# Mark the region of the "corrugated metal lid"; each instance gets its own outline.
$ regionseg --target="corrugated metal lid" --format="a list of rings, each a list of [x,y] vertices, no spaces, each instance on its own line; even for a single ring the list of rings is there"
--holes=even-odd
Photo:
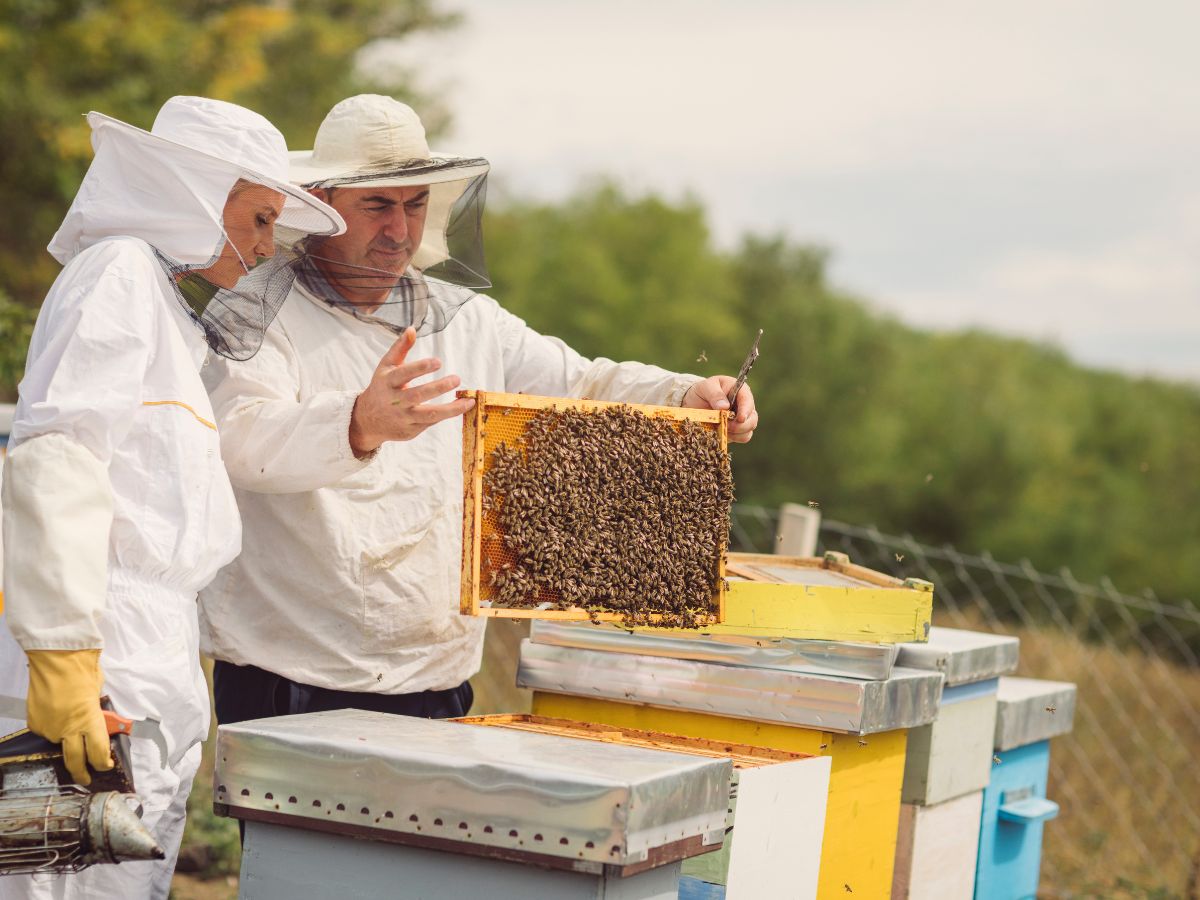
[[[906,667],[939,671],[945,675],[947,686],[971,683],[995,678],[1015,671],[1019,660],[1019,638],[941,627],[932,627],[928,642],[900,644],[897,664]]]
[[[994,746],[997,751],[1009,750],[1068,733],[1072,730],[1076,701],[1077,689],[1075,684],[1017,677],[1002,677],[1000,681],[997,697],[998,705]]]
[[[719,842],[724,829],[732,768],[730,760],[506,729],[353,710],[342,710],[252,721],[219,727],[215,801],[237,809],[287,816],[303,828],[305,818],[370,830],[414,835],[615,865],[642,863],[652,849],[696,836]]]

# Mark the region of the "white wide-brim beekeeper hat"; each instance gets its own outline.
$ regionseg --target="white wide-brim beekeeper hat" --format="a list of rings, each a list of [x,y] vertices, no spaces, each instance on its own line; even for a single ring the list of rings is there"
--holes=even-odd
[[[454,258],[461,263],[482,256],[482,250],[469,245],[480,240],[478,218],[481,214],[490,164],[486,159],[430,152],[422,122],[414,109],[388,96],[364,93],[341,101],[332,108],[319,127],[312,150],[290,152],[290,177],[293,183],[309,188],[361,188],[427,185],[430,192],[422,244],[414,256],[413,265],[422,272]],[[487,286],[486,275],[480,273],[483,283],[469,286]],[[450,278],[460,284],[468,284],[464,279]]]
[[[330,235],[343,233],[346,224],[332,208],[290,182],[286,144],[281,133],[263,116],[237,105],[202,97],[176,96],[163,103],[150,132],[96,111],[87,114],[95,157],[64,220],[47,249],[62,263],[106,237],[125,236],[143,239],[163,255],[183,266],[206,266],[220,254],[226,239],[221,215],[230,191],[239,180],[254,182],[284,194],[285,204],[275,224],[300,233]]]

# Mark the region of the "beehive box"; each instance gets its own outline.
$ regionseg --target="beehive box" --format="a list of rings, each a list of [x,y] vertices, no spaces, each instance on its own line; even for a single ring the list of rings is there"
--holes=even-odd
[[[534,693],[534,714],[565,717],[619,727],[654,729],[713,740],[726,740],[830,758],[831,770],[816,896],[822,900],[836,900],[846,896],[887,898],[891,890],[900,811],[900,788],[903,775],[907,730],[901,729],[862,736],[683,710],[669,710],[598,698],[550,693],[539,690]],[[757,896],[794,896],[788,893],[763,894]]]
[[[1038,888],[1044,823],[1058,816],[1059,804],[1047,798],[1050,739],[1072,731],[1077,689],[1075,684],[1014,677],[1000,678],[991,780],[984,792],[975,888],[976,900],[1005,900],[1036,897]]]
[[[899,646],[898,665],[943,672],[947,678],[936,721],[910,732],[902,798],[904,803],[931,806],[986,788],[992,767],[992,746],[997,714],[997,689],[1000,677],[1017,669],[1019,646],[1018,638],[953,629],[933,627],[928,643],[910,643]]]
[[[983,791],[977,791],[931,807],[902,803],[891,900],[973,900],[979,839],[979,825],[983,801]]]
[[[587,413],[598,413],[622,407],[678,423],[690,422],[715,432],[722,454],[727,450],[726,412],[651,406],[565,398],[549,398],[518,394],[460,391],[457,396],[476,400],[474,408],[465,416],[463,454],[464,494],[461,611],[465,615],[569,620],[622,621],[624,613],[591,611],[581,607],[559,608],[562,596],[542,590],[533,600],[535,608],[500,605],[495,577],[513,565],[516,555],[506,544],[497,508],[485,505],[485,479],[494,460],[493,453],[503,445],[516,448],[536,415],[545,410],[575,410]],[[711,576],[713,589],[708,611],[699,618],[705,624],[721,622],[724,614],[724,545],[713,556]]]
[[[936,712],[944,675],[937,672],[893,668],[887,681],[879,682],[785,670],[687,660],[537,643],[536,639],[523,644],[517,684],[534,690],[534,714],[727,741],[822,756],[832,761],[817,896],[831,899],[852,892],[858,896],[885,897],[891,892],[908,728],[929,724]],[[642,637],[639,632],[626,638],[632,644]],[[794,896],[785,892],[760,896]]]
[[[816,896],[830,769],[828,757],[668,733],[532,715],[494,715],[454,720],[468,724],[490,726],[696,755],[729,758],[733,766],[725,841],[720,849],[685,860],[682,871],[697,885],[722,885],[724,900],[757,900],[762,897],[785,896],[799,900]]]
[[[819,557],[789,557],[766,554],[730,553],[726,562],[727,589],[722,622],[705,630],[713,634],[741,635],[771,639],[779,638],[876,643],[895,643],[928,640],[932,614],[933,584],[913,577],[902,580],[852,563],[846,554],[830,551]]]

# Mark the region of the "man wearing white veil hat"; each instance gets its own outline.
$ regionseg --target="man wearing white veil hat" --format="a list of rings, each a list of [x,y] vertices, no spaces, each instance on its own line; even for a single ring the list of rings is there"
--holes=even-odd
[[[132,741],[133,779],[144,809],[143,821],[166,855],[161,861],[95,866],[77,874],[0,877],[0,897],[166,898],[183,829],[186,802],[210,721],[207,690],[199,662],[195,595],[240,549],[240,520],[221,455],[213,414],[199,371],[210,349],[233,358],[251,357],[290,287],[289,267],[275,251],[276,230],[333,235],[345,227],[333,209],[287,182],[287,149],[281,134],[262,116],[232,104],[196,97],[175,97],[163,104],[150,133],[95,112],[89,114],[95,158],[49,250],[64,266],[39,311],[14,416],[3,477],[4,625],[26,655],[28,667],[27,721],[30,730],[62,746],[66,768],[81,785],[113,766],[99,696],[109,694],[117,713],[160,721],[169,754],[165,766],[151,741]]]
[[[490,298],[471,289],[489,286],[483,264],[481,222],[487,160],[432,154],[414,110],[390,98],[363,94],[338,103],[321,124],[312,152],[293,152],[291,177],[338,210],[348,223],[345,235],[307,241],[293,294],[253,361],[217,361],[205,374],[222,434],[222,447],[246,525],[245,551],[201,593],[201,646],[215,658],[214,687],[219,722],[347,707],[431,717],[463,715],[472,703],[469,679],[480,666],[485,621],[458,616],[462,502],[461,417],[473,401],[431,402],[457,387],[723,409],[734,378],[680,375],[639,363],[584,359],[559,340],[538,334]],[[729,432],[733,441],[747,441],[758,421],[750,391],[744,387]],[[413,383],[439,369],[454,374]]]

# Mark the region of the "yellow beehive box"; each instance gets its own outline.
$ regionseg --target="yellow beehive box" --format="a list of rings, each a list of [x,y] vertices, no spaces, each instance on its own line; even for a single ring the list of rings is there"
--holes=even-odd
[[[932,617],[932,584],[915,578],[901,580],[852,563],[845,554],[830,551],[821,558],[798,558],[759,554],[729,553],[726,568],[728,583],[723,622],[703,629],[712,634],[748,635],[757,637],[883,643],[927,641]]]
[[[680,423],[691,422],[715,433],[722,453],[727,449],[727,413],[716,411],[605,402],[581,399],[536,397],[530,395],[461,390],[457,396],[476,400],[475,407],[465,416],[463,454],[464,493],[462,570],[460,610],[464,615],[566,620],[622,621],[621,612],[591,612],[582,608],[519,608],[499,606],[492,578],[497,570],[512,563],[514,554],[505,546],[502,528],[496,510],[486,508],[484,481],[496,450],[503,444],[515,447],[538,412],[548,409],[593,412],[624,408]],[[723,620],[725,548],[714,554],[713,593],[707,624]],[[559,596],[545,595],[537,598],[549,604],[558,602]]]
[[[656,730],[712,740],[733,742],[831,758],[831,771],[816,897],[826,900],[848,897],[888,898],[891,891],[900,809],[900,792],[905,765],[906,729],[859,736],[680,710],[676,710],[536,691],[532,702],[535,715],[566,718],[618,727]]]

